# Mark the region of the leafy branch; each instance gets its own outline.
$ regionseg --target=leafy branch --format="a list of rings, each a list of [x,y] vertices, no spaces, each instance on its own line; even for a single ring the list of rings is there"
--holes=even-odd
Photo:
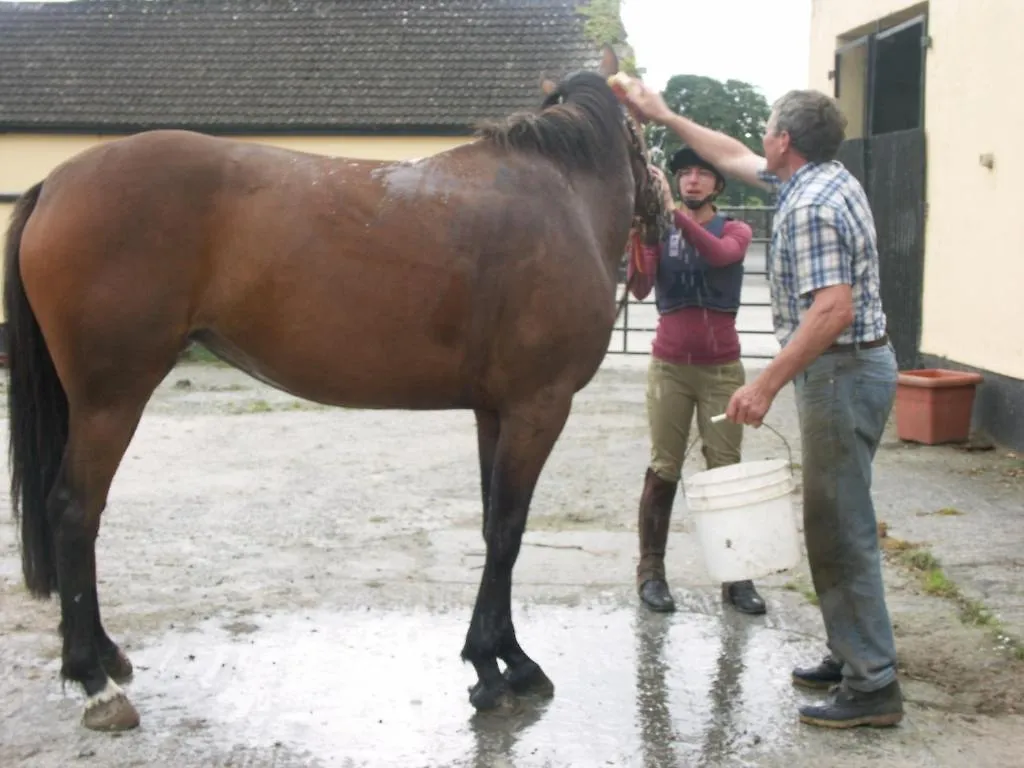
[[[620,69],[632,76],[642,76],[643,70],[636,65],[635,53],[628,42],[626,31],[621,19],[621,0],[591,0],[576,7],[576,11],[586,19],[584,23],[584,33],[598,48],[608,43],[619,53]]]

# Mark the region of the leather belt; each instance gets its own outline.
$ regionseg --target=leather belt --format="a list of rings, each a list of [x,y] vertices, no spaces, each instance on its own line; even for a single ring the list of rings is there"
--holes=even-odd
[[[843,352],[872,349],[884,346],[890,342],[887,333],[875,340],[864,342],[845,343],[832,345],[825,350],[826,353]]]

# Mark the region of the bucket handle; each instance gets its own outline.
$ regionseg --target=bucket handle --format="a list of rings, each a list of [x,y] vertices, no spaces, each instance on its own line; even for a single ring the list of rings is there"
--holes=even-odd
[[[762,422],[762,426],[766,427],[780,439],[786,448],[789,462],[788,466],[791,472],[793,465],[793,454],[791,446],[788,440],[776,429],[766,422]],[[683,461],[684,462],[692,449],[702,438],[698,435],[691,443],[684,454]],[[725,413],[711,417],[710,422],[713,424],[717,424],[727,419]]]

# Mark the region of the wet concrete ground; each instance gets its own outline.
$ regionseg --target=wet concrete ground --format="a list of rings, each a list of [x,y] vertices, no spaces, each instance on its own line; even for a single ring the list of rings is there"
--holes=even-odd
[[[815,698],[789,685],[790,667],[819,658],[823,634],[817,609],[807,600],[805,568],[760,582],[770,613],[751,619],[723,607],[705,575],[683,501],[677,502],[668,566],[680,612],[660,617],[638,608],[632,588],[636,503],[647,455],[642,363],[612,358],[578,402],[537,490],[514,585],[513,612],[520,641],[556,684],[555,697],[547,702],[524,701],[513,716],[474,715],[465,691],[476,675],[458,659],[483,561],[472,415],[325,410],[295,401],[228,369],[185,365],[173,372],[154,399],[115,482],[98,549],[101,604],[108,629],[130,654],[138,670],[127,690],[142,716],[142,728],[115,738],[81,728],[81,692],[58,683],[57,604],[31,601],[24,595],[10,517],[0,521],[0,663],[6,685],[0,696],[0,766],[644,766],[861,766],[878,759],[891,766],[1024,766],[1022,665],[994,647],[988,629],[963,626],[952,603],[920,592],[912,575],[887,565],[886,577],[905,675],[908,717],[891,731],[829,732],[797,723],[797,704]],[[1023,537],[1011,524],[1023,498],[993,457],[899,447],[891,441],[878,462],[880,514],[899,532],[916,523],[936,548],[956,549],[946,532],[980,552],[988,525],[999,553]],[[748,432],[746,459],[784,455],[777,438],[763,430]],[[788,391],[768,418],[799,450]],[[961,516],[917,515],[948,498],[941,477],[956,486]],[[1017,575],[1002,562],[1003,601]]]

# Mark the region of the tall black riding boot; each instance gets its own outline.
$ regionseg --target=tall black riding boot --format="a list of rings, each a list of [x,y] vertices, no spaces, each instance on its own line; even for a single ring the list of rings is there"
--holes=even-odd
[[[648,467],[640,502],[638,523],[640,558],[637,568],[637,587],[641,600],[653,610],[661,612],[671,612],[676,608],[665,578],[664,559],[673,503],[678,484],[661,478]]]

